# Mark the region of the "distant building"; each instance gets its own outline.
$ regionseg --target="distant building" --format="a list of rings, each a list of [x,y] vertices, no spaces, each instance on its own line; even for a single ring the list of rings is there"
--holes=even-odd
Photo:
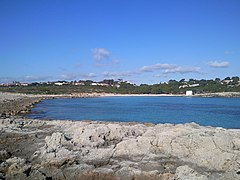
[[[95,86],[99,85],[98,84],[94,82],[95,83],[91,83],[90,85]]]
[[[28,83],[20,83],[21,86],[28,86],[30,84]]]
[[[60,82],[55,82],[54,84],[58,86],[61,86],[65,84],[61,82]]]
[[[53,84],[60,86],[64,84],[63,83],[57,82]]]
[[[73,82],[73,85],[79,86],[80,85],[85,85],[85,83],[83,82]]]
[[[179,86],[179,89],[183,88],[192,87],[197,87],[201,85],[199,84],[186,84]]]
[[[198,84],[191,84],[193,85],[189,85],[189,87],[197,87],[201,85]]]
[[[122,87],[118,84],[114,86],[117,88],[119,88]]]
[[[182,85],[178,87],[180,88],[179,89],[188,87],[188,85]]]
[[[106,87],[111,86],[107,83],[97,83],[97,85],[101,86],[105,86]]]
[[[187,92],[186,90],[186,96],[192,96],[193,95],[193,91],[192,90],[188,90]]]

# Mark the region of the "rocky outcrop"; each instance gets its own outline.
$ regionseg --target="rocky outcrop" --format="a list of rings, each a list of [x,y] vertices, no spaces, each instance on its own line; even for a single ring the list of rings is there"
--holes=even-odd
[[[0,120],[1,143],[0,152],[0,177],[8,179],[127,179],[162,179],[171,180],[176,179],[180,180],[193,179],[240,179],[240,130],[228,130],[220,128],[203,127],[193,123],[180,125],[164,124],[153,125],[145,124],[121,123],[82,121],[77,122],[67,121],[51,121],[29,120],[10,118]],[[33,146],[25,144],[34,150],[19,148],[21,152],[15,152],[13,148],[8,148],[10,144],[4,147],[4,137],[11,137],[8,141],[12,140],[14,144],[18,143],[20,146],[24,146],[24,138],[28,139]],[[18,139],[15,137],[25,137]]]
[[[34,105],[44,99],[61,98],[79,98],[92,97],[96,97],[100,96],[99,94],[95,93],[90,94],[86,93],[74,93],[70,94],[52,95],[32,95],[28,94],[10,93],[6,93],[0,92],[0,117],[9,117],[20,114],[25,114],[29,112]]]
[[[52,98],[51,96],[31,95],[22,94],[8,93],[4,93],[0,92],[0,117],[8,117],[13,116],[19,114],[23,114],[28,113],[33,106],[35,104],[39,102],[43,99],[47,99]]]
[[[210,93],[196,94],[193,96],[208,97],[218,97],[233,98],[239,98],[240,96],[240,92],[219,92],[215,93]]]

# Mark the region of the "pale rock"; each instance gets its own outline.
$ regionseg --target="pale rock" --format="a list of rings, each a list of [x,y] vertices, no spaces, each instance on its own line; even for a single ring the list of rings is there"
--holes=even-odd
[[[208,177],[204,175],[200,174],[193,169],[188,166],[184,165],[186,166],[181,166],[176,169],[175,179],[178,180],[208,180]]]
[[[26,160],[21,158],[15,157],[11,158],[10,158],[6,160],[6,164],[7,163],[10,165],[14,164],[18,164],[22,165],[26,164]]]
[[[96,166],[100,166],[107,165],[109,162],[113,154],[113,148],[103,149],[105,148],[102,148],[98,149],[94,149],[90,150],[90,151],[85,157],[84,155],[83,161],[86,163],[90,164],[94,164]]]
[[[130,167],[124,167],[122,168],[116,172],[116,174],[117,180],[130,180],[134,179],[134,173],[132,168]]]
[[[52,152],[61,147],[62,147],[63,144],[62,144],[65,140],[65,138],[63,134],[58,132],[57,133],[53,133],[52,136],[47,136],[45,139],[47,150],[48,152]]]

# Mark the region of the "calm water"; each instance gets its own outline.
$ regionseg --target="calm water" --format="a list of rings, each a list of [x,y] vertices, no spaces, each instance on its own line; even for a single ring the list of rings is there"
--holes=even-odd
[[[217,126],[227,128],[240,128],[240,98],[199,98],[177,97],[102,97],[100,98],[87,98],[65,99],[44,100],[32,109],[32,114],[28,114],[27,117],[40,119],[83,120],[121,121],[123,122],[132,121],[142,122],[161,123],[172,123],[176,124],[180,123],[195,122],[201,125]]]

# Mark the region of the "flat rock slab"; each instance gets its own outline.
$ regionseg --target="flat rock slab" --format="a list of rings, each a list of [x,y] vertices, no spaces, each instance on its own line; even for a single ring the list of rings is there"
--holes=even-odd
[[[0,179],[88,179],[180,179],[240,179],[240,131],[209,127],[203,127],[194,123],[174,125],[172,124],[161,124],[155,125],[131,123],[98,122],[96,121],[50,121],[15,118],[10,118],[0,119]]]

